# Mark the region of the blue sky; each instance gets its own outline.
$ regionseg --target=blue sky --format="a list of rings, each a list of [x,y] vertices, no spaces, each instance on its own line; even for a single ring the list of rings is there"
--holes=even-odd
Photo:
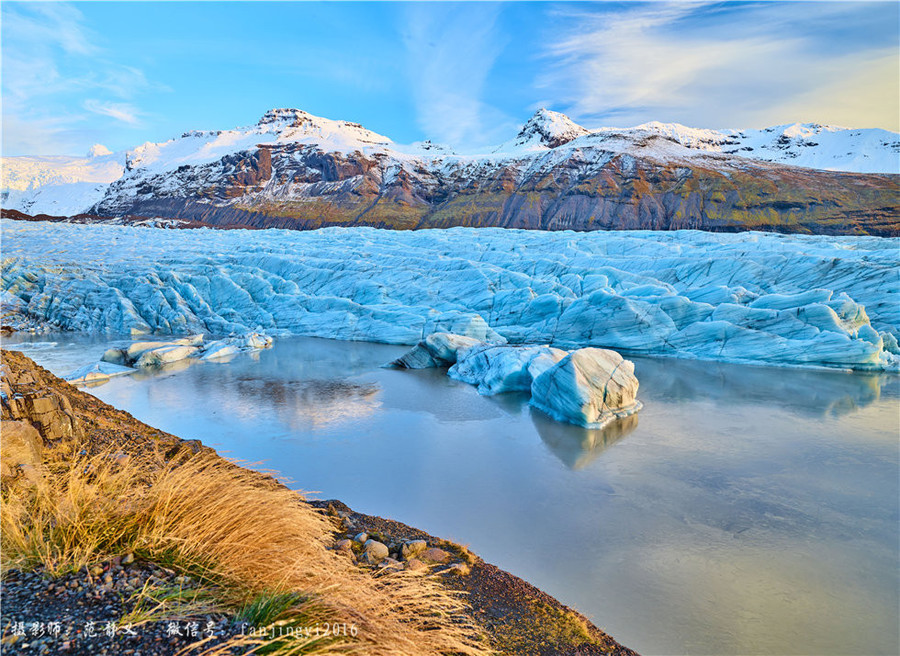
[[[82,154],[96,142],[118,151],[148,141],[164,141],[191,129],[223,129],[252,124],[270,107],[297,107],[317,115],[358,122],[401,143],[428,138],[464,149],[505,141],[540,106],[564,112],[587,127],[635,125],[652,119],[701,127],[757,127],[802,121],[899,130],[898,3],[738,2],[423,3],[149,2],[24,3],[5,0],[2,5],[3,154]]]

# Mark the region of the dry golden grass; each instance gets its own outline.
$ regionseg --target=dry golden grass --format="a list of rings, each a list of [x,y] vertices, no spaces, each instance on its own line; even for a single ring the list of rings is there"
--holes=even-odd
[[[256,473],[235,466],[217,456],[201,454],[159,467],[147,462],[118,462],[111,453],[44,463],[44,478],[34,486],[16,485],[4,490],[0,518],[2,568],[44,566],[51,572],[66,572],[131,551],[140,557],[200,577],[222,608],[264,625],[287,627],[345,623],[356,627],[358,635],[282,640],[247,640],[239,646],[247,651],[286,654],[362,653],[375,655],[478,654],[486,652],[477,630],[462,613],[465,604],[431,577],[402,572],[378,577],[351,564],[347,558],[327,549],[334,529],[328,520],[302,501],[297,494]],[[225,653],[221,646],[208,653]]]

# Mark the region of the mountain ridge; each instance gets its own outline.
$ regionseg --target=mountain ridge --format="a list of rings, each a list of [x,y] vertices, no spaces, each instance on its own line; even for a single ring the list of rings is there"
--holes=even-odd
[[[30,158],[4,158],[3,207],[30,213],[85,213],[103,216],[139,215],[253,227],[315,228],[325,225],[372,225],[389,228],[446,227],[464,225],[549,229],[688,228],[719,230],[762,229],[795,232],[897,234],[899,135],[882,130],[853,130],[815,124],[794,124],[758,130],[708,130],[655,122],[631,128],[586,129],[560,113],[540,108],[514,138],[486,153],[464,154],[428,141],[403,146],[356,123],[317,117],[300,109],[278,108],[267,111],[255,125],[229,130],[188,132],[167,142],[143,144],[127,152],[100,156],[124,161],[120,178],[95,185],[68,205],[59,200],[86,180],[40,185],[11,193],[8,170],[15,172]],[[874,173],[824,170],[825,164],[890,170]]]

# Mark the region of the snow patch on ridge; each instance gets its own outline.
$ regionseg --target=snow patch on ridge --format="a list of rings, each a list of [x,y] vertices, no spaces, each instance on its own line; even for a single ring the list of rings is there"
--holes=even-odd
[[[383,149],[392,143],[390,139],[366,129],[359,124],[317,117],[297,109],[274,109],[268,111],[255,126],[219,131],[195,131],[186,133],[180,138],[161,143],[148,142],[130,151],[127,158],[127,167],[130,172],[140,168],[142,174],[154,174],[176,169],[182,166],[197,166],[218,161],[226,156],[246,151],[254,151],[260,146],[287,144],[305,144],[312,145],[325,152],[351,152],[376,147]]]
[[[900,135],[883,129],[854,129],[811,123],[795,123],[754,130],[714,130],[691,128],[678,124],[651,122],[625,132],[637,132],[643,130],[667,137],[688,148],[700,151],[720,153],[771,162],[818,169],[867,173],[900,173]]]
[[[0,185],[0,198],[3,208],[21,211],[29,214],[70,215],[81,213],[101,199],[110,183],[121,178],[125,170],[125,152],[113,153],[98,143],[92,148],[87,157],[2,157],[2,181]]]
[[[518,134],[515,139],[496,148],[494,152],[503,153],[519,150],[528,151],[555,148],[591,132],[585,128],[577,124],[564,114],[541,108],[525,124]]]

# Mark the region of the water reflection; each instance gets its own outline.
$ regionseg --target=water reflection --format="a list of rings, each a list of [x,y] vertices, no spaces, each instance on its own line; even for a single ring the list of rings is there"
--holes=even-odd
[[[657,399],[673,402],[688,402],[703,399],[731,405],[767,404],[812,417],[840,417],[854,412],[879,400],[882,386],[888,378],[888,374],[782,368],[674,359],[655,359],[628,356],[635,362],[635,371],[642,390],[651,390]]]
[[[634,431],[638,425],[638,413],[617,420],[601,429],[591,429],[555,421],[539,410],[531,408],[531,418],[542,441],[559,460],[572,470],[582,469],[596,459],[599,454]]]
[[[304,487],[471,545],[476,552],[574,606],[640,653],[791,654],[898,653],[898,584],[898,418],[900,377],[635,358],[643,411],[600,432],[558,423],[529,408],[527,393],[480,397],[472,386],[448,378],[444,370],[392,371],[379,366],[406,351],[404,347],[285,337],[255,360],[242,354],[226,365],[204,361],[172,375],[170,369],[111,380],[97,396],[174,435],[204,440],[235,458],[264,462]],[[92,355],[59,337],[59,349],[35,351],[35,359],[67,372],[99,357],[108,344],[88,344]]]
[[[295,429],[321,428],[328,424],[352,419],[357,420],[371,415],[382,405],[377,397],[380,390],[378,385],[371,383],[359,383],[337,378],[276,381],[259,377],[237,376],[230,387],[236,403],[248,403],[262,407],[274,406],[282,420]]]
[[[644,398],[650,391],[656,399],[671,402],[689,402],[705,399],[733,405],[768,404],[810,417],[837,417],[849,415],[878,401],[890,374],[799,369],[719,363],[710,361],[663,358],[658,359],[628,355],[634,361]],[[250,357],[259,362],[260,375],[268,379],[303,380],[332,378],[337,370],[342,377],[354,377],[371,371],[405,351],[405,347],[361,342],[340,342],[318,338],[284,338],[277,340],[278,348],[264,353],[240,354],[239,360]],[[97,359],[109,346],[127,344],[128,340],[110,340],[99,335],[57,334],[36,335],[18,333],[3,339],[4,347],[24,351],[47,364],[56,375],[64,375]],[[446,404],[440,400],[456,394],[461,383],[448,378],[443,368],[400,373],[413,376],[436,396],[429,410],[441,421],[484,417],[486,406]],[[493,408],[509,415],[519,414],[529,395],[512,393],[490,397]],[[137,373],[134,378],[143,379],[174,374],[202,361],[188,360]],[[393,396],[384,402],[397,409],[422,407],[416,398]],[[236,357],[201,362],[208,365],[233,363]]]

